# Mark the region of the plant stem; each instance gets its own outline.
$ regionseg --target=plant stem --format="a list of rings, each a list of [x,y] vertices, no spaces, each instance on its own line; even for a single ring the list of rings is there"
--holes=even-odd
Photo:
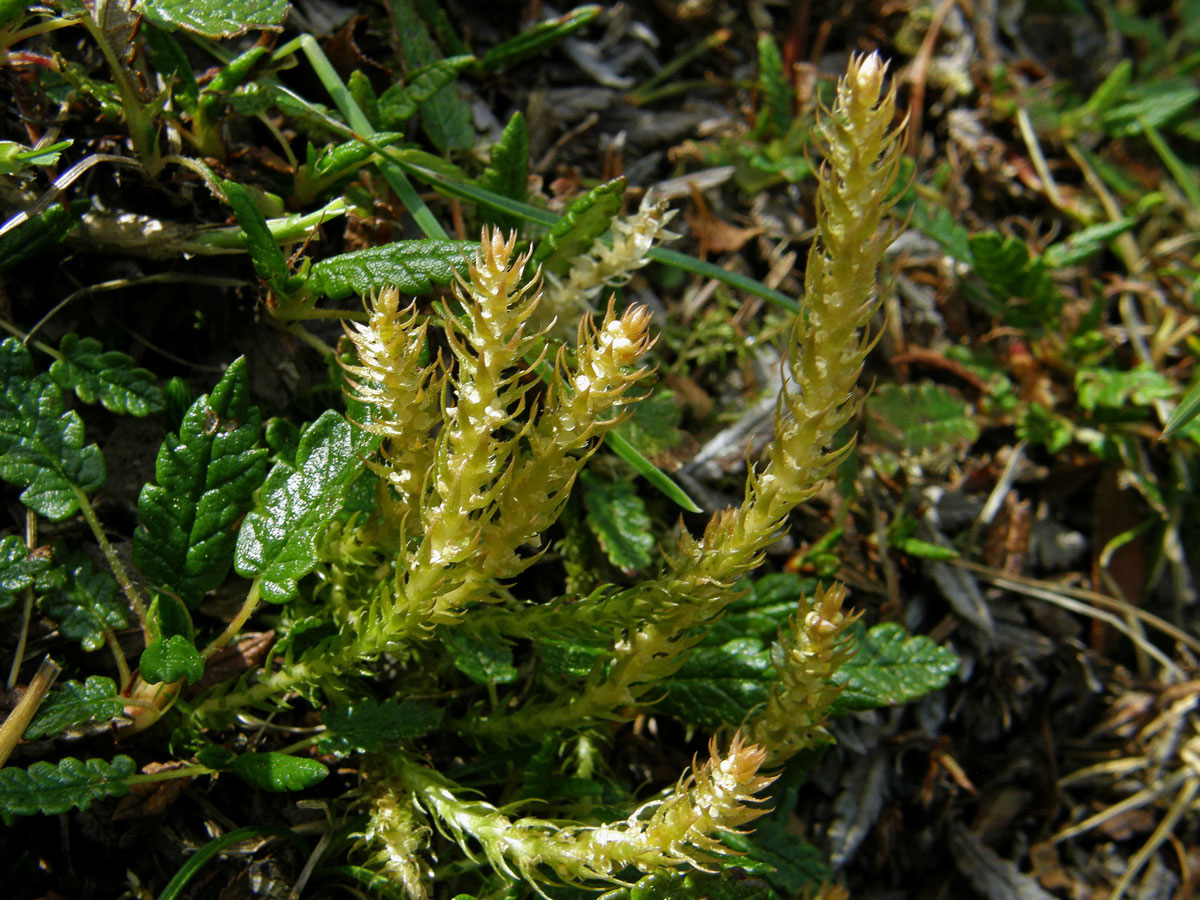
[[[108,540],[103,528],[91,506],[90,497],[77,485],[71,485],[77,496],[81,513],[95,537],[108,564],[139,621],[144,635],[148,635],[148,623],[146,607],[119,557]],[[121,666],[125,665],[122,659]]]
[[[255,578],[245,600],[238,612],[221,634],[210,643],[204,650],[202,655],[206,660],[225,647],[240,631],[259,604],[260,599],[261,579]]]

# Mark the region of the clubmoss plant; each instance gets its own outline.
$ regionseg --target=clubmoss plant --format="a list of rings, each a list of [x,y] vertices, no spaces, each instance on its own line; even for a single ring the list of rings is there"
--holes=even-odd
[[[126,792],[140,781],[228,773],[262,789],[295,790],[316,784],[329,770],[309,752],[362,757],[357,795],[366,820],[355,826],[371,865],[416,900],[468,887],[497,894],[518,884],[599,887],[681,868],[718,872],[736,855],[728,844],[764,813],[775,769],[799,751],[829,740],[825,726],[854,647],[845,589],[835,584],[800,602],[770,656],[762,650],[760,699],[720,711],[708,755],[671,788],[645,801],[628,789],[598,798],[615,779],[597,750],[608,727],[650,710],[672,692],[672,677],[710,647],[714,624],[746,593],[742,581],[850,448],[836,440],[857,410],[855,387],[872,340],[876,271],[889,234],[884,219],[900,153],[893,92],[884,90],[885,66],[876,55],[854,58],[820,127],[827,161],[819,177],[816,236],[809,255],[803,309],[790,331],[772,444],[747,477],[743,503],[714,515],[698,537],[684,529],[655,572],[638,583],[577,595],[538,583],[555,526],[585,465],[649,390],[654,329],[646,309],[609,302],[599,321],[584,313],[574,342],[555,342],[549,326],[643,264],[670,217],[664,206],[647,205],[545,285],[514,235],[489,229],[457,273],[454,295],[432,309],[405,303],[393,287],[369,295],[365,320],[347,324],[342,366],[349,415],[327,412],[289,441],[275,435],[270,473],[241,362],[191,408],[159,454],[158,483],[144,490],[133,559],[147,576],[170,589],[138,607],[148,643],[136,678],[69,683],[30,728],[36,736],[95,718],[124,717],[126,737],[167,718],[189,761],[180,769],[134,776],[131,758],[47,763],[0,772],[0,810],[7,814],[50,813]],[[30,410],[63,411],[49,377],[34,374],[24,347],[7,341],[0,357],[10,419],[28,429],[0,431],[3,443],[72,485],[89,457],[72,412],[57,419],[73,440],[51,448]],[[276,752],[236,753],[221,742],[237,723],[286,708],[299,697],[322,709],[323,733]],[[208,673],[264,604],[280,637],[261,666],[190,695],[182,687]],[[224,631],[200,650],[188,608],[224,579],[231,565],[252,583],[241,610]],[[83,487],[43,511],[63,519],[89,503]],[[90,562],[70,576],[92,586]],[[702,710],[683,719],[713,726],[712,715]],[[503,755],[510,748],[540,748],[524,758]],[[21,587],[43,577],[28,563]],[[516,813],[537,802],[546,815]]]

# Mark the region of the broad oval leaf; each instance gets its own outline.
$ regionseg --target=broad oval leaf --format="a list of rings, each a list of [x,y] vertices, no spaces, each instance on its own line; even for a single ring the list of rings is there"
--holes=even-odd
[[[154,23],[169,30],[180,28],[210,38],[226,38],[235,37],[254,29],[275,30],[281,25],[288,9],[287,0],[145,0],[139,6],[140,11]]]
[[[141,655],[139,664],[141,677],[147,684],[170,683],[178,681],[186,677],[189,683],[194,683],[203,677],[205,668],[204,660],[194,645],[183,635],[176,634],[168,637],[161,637],[151,641]]]
[[[859,623],[854,626],[856,652],[834,675],[834,682],[845,687],[832,708],[834,712],[869,709],[909,702],[944,687],[958,670],[959,662],[954,653],[923,635],[911,635],[899,623],[880,623],[867,630]]]
[[[137,504],[141,524],[134,533],[133,558],[139,568],[193,606],[224,580],[231,568],[236,541],[235,524],[252,506],[254,493],[266,477],[268,450],[257,447],[262,429],[259,409],[250,403],[248,375],[243,357],[234,361],[210,394],[200,397],[186,412],[177,435],[171,433],[162,444],[156,460],[156,484],[144,485]]]
[[[277,752],[242,754],[229,765],[229,770],[253,787],[274,792],[303,790],[320,782],[329,774],[328,768],[316,760],[300,758]]]
[[[297,581],[313,569],[318,561],[317,544],[340,507],[349,485],[363,465],[363,458],[379,444],[379,437],[353,427],[337,412],[328,410],[301,435],[295,466],[283,461],[277,463],[267,477],[256,509],[247,515],[238,534],[235,567],[245,577],[260,577],[263,597],[271,602],[284,603],[296,595]]]

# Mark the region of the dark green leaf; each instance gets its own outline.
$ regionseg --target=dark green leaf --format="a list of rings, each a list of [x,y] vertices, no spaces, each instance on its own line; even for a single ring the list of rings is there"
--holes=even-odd
[[[256,447],[261,429],[261,413],[251,404],[245,360],[235,360],[209,395],[201,396],[185,414],[178,435],[169,434],[159,451],[156,462],[156,484],[144,485],[137,505],[142,523],[134,534],[133,557],[139,568],[194,607],[206,592],[218,586],[229,572],[236,542],[235,524],[249,509],[267,471],[267,450]]]
[[[1163,438],[1171,437],[1182,428],[1195,419],[1200,410],[1200,384],[1195,384],[1187,393],[1172,413],[1163,431]]]
[[[106,721],[122,714],[124,703],[117,693],[117,686],[111,678],[94,675],[88,677],[85,682],[68,681],[59,685],[44,702],[23,735],[26,740],[35,740],[56,735],[71,728],[93,721]]]
[[[419,107],[455,82],[461,70],[473,64],[476,59],[472,56],[455,56],[433,62],[411,73],[407,82],[392,85],[379,96],[378,104],[381,126],[388,130],[398,130],[414,115]]]
[[[1125,217],[1114,221],[1091,226],[1073,234],[1064,241],[1052,245],[1041,255],[1047,266],[1054,269],[1075,265],[1102,250],[1107,243],[1134,227],[1138,223],[1135,218]]]
[[[32,585],[37,577],[50,564],[43,553],[30,554],[24,540],[14,534],[0,539],[0,611],[12,605],[18,594]]]
[[[705,645],[718,646],[739,638],[754,637],[764,642],[772,642],[797,609],[801,600],[815,591],[816,579],[804,578],[792,573],[771,573],[751,582],[741,582],[736,586],[746,591],[726,609],[726,613],[713,626],[705,640]]]
[[[441,710],[407,699],[401,701],[393,697],[381,703],[367,699],[356,700],[347,705],[327,708],[322,718],[327,729],[318,742],[318,751],[344,756],[357,752],[378,752],[387,744],[399,740],[422,737],[436,728],[442,717]]]
[[[178,681],[186,677],[190,684],[200,680],[204,676],[205,663],[196,647],[183,635],[176,634],[168,637],[160,637],[151,641],[141,655],[139,664],[141,677],[147,684],[170,683]]]
[[[1200,90],[1191,76],[1181,76],[1134,84],[1127,92],[1123,103],[1113,106],[1100,117],[1104,127],[1113,137],[1127,137],[1141,133],[1146,125],[1159,127],[1195,108],[1200,98]]]
[[[1000,316],[1011,326],[1037,334],[1057,322],[1065,301],[1046,270],[1046,265],[1040,257],[1031,256],[1025,243],[1020,239],[995,232],[985,232],[971,237],[969,243],[973,268],[986,284],[996,305],[991,311]]]
[[[83,213],[91,207],[90,199],[73,200],[68,207],[56,203],[24,224],[0,237],[0,274],[4,274],[22,262],[61,242],[79,221]]]
[[[368,76],[360,69],[354,69],[347,80],[347,87],[352,98],[367,119],[374,131],[378,134],[381,129],[378,97]]]
[[[772,670],[768,651],[758,639],[738,638],[718,647],[701,646],[692,651],[685,663],[676,673],[656,686],[666,690],[666,695],[656,708],[703,727],[717,727],[723,724],[738,726],[751,710],[766,702],[770,677]]]
[[[672,391],[658,388],[654,393],[632,406],[632,414],[628,420],[618,427],[623,436],[644,455],[654,457],[664,453],[682,442],[685,436],[679,427],[682,417],[682,411]]]
[[[421,294],[429,292],[434,284],[447,284],[452,281],[454,270],[465,270],[466,261],[478,246],[475,242],[424,239],[398,242],[335,256],[315,264],[305,285],[309,292],[339,300],[356,295],[366,295],[390,286],[395,287],[403,294]]]
[[[1079,405],[1082,409],[1091,411],[1101,407],[1120,410],[1130,405],[1147,407],[1160,399],[1169,399],[1178,394],[1179,388],[1174,382],[1154,369],[1147,366],[1140,366],[1134,369],[1126,371],[1104,368],[1085,367],[1077,371],[1075,381]]]
[[[252,787],[274,792],[303,790],[320,782],[329,774],[328,768],[318,761],[275,752],[245,754],[238,756],[228,768]]]
[[[68,556],[59,570],[48,570],[45,577],[46,583],[55,582],[38,598],[37,605],[44,614],[57,622],[61,636],[78,642],[85,651],[94,651],[104,644],[104,628],[120,629],[128,625],[128,614],[124,599],[113,576],[106,571],[96,569],[89,558],[78,551]],[[43,590],[43,580],[39,579],[38,590]]]
[[[274,30],[282,24],[288,8],[287,0],[145,0],[137,7],[151,21],[170,31],[180,28],[210,38],[226,38],[235,37],[255,29]]]
[[[634,485],[628,481],[607,482],[585,471],[582,475],[588,526],[598,538],[601,547],[612,564],[628,575],[649,565],[656,538],[651,530],[651,521],[644,504]]]
[[[490,164],[480,176],[479,183],[483,188],[523,203],[528,193],[529,153],[528,129],[522,112],[518,111],[513,114],[496,144],[492,147]],[[484,209],[483,213],[487,220],[507,228],[515,228],[519,221],[513,216]]]
[[[168,594],[156,594],[152,600],[148,615],[149,632],[153,638],[179,635],[190,641],[194,640],[194,627],[186,604],[180,599]]]
[[[67,756],[56,765],[43,761],[34,763],[27,769],[10,767],[0,770],[0,812],[9,815],[57,814],[74,808],[87,809],[94,800],[110,796],[123,796],[129,792],[128,779],[136,772],[132,758],[123,755],[115,757],[111,763],[98,759],[90,759],[85,762]]]
[[[596,662],[608,652],[608,645],[599,643],[587,644],[561,640],[538,640],[536,644],[537,653],[545,670],[554,676],[566,676],[577,679],[586,677],[592,670]]]
[[[779,900],[767,882],[739,867],[733,867],[720,872],[688,872],[668,870],[643,876],[633,887],[621,888],[599,895],[597,900]]]
[[[834,676],[834,683],[846,686],[833,706],[834,713],[868,709],[909,702],[944,687],[958,670],[959,662],[954,653],[922,635],[911,635],[898,623],[880,623],[867,630],[859,622],[852,626],[855,641],[855,653]]]
[[[979,436],[979,427],[966,403],[939,385],[924,383],[917,385],[884,384],[867,400],[868,432],[873,439],[898,452],[914,456],[926,453],[938,454],[965,448]]]
[[[722,834],[722,842],[744,854],[739,863],[753,874],[760,875],[784,897],[797,897],[828,879],[830,873],[820,850],[799,836],[786,830],[787,817],[781,819],[773,815],[756,821],[753,834]],[[750,860],[759,863],[762,867],[749,865]]]
[[[557,275],[565,274],[574,258],[590,250],[596,238],[608,230],[621,205],[626,183],[624,176],[601,184],[577,198],[564,215],[543,238],[534,253],[533,262],[542,266],[545,271]]]
[[[84,403],[100,403],[111,412],[142,417],[162,411],[166,407],[162,393],[155,383],[155,376],[146,369],[138,368],[131,357],[119,351],[103,351],[100,342],[92,338],[80,338],[74,334],[66,334],[58,345],[63,358],[53,362],[49,371],[52,379],[62,390],[73,390]]]
[[[242,238],[256,273],[270,285],[273,290],[284,291],[289,275],[287,263],[281,250],[271,234],[264,214],[255,201],[251,192],[244,186],[232,181],[225,181],[222,186],[242,232]]]
[[[163,79],[171,84],[172,96],[181,109],[191,115],[195,115],[199,100],[199,91],[194,70],[181,46],[169,33],[151,25],[144,24],[139,32],[149,53],[153,67]]]
[[[44,374],[34,375],[31,356],[19,341],[9,337],[0,346],[0,477],[24,489],[20,499],[24,504],[49,519],[58,521],[72,515],[79,509],[80,491],[95,491],[105,482],[104,457],[95,444],[84,446],[83,423],[75,411],[65,411],[61,390]]]
[[[953,259],[969,264],[972,260],[969,240],[970,232],[947,207],[937,204],[933,204],[918,198],[911,208],[911,217],[912,225],[937,242]]]
[[[759,74],[757,84],[759,95],[759,107],[754,134],[762,140],[784,135],[788,130],[793,117],[794,94],[790,78],[784,73],[782,57],[776,42],[769,32],[760,32],[758,43]]]
[[[310,156],[305,168],[311,177],[339,176],[350,173],[363,165],[376,151],[361,140],[351,140],[338,144],[328,144],[317,153],[309,144]],[[377,146],[386,147],[402,139],[403,135],[397,132],[378,132],[370,136],[371,143]]]
[[[520,34],[486,51],[479,61],[479,66],[483,71],[492,72],[500,71],[532,56],[555,44],[594,19],[602,10],[597,4],[577,8],[557,18],[538,23]]]
[[[427,135],[439,151],[468,149],[475,138],[470,108],[459,94],[455,84],[446,84],[433,93],[431,97],[420,104],[422,125]],[[438,61],[442,54],[430,35],[425,23],[417,13],[411,0],[393,0],[388,5],[394,32],[399,41],[402,54],[409,70],[416,70]],[[381,112],[387,126],[392,126],[381,105]]]
[[[514,665],[512,647],[493,641],[480,639],[451,628],[445,628],[438,632],[441,641],[451,654],[456,668],[478,683],[483,684],[511,683],[516,680],[518,673]]]
[[[281,604],[296,595],[297,580],[312,570],[318,561],[317,543],[340,507],[348,487],[361,468],[365,457],[378,445],[379,438],[352,426],[337,412],[328,410],[302,434],[294,466],[282,461],[277,463],[268,475],[255,510],[247,515],[238,534],[235,566],[241,575],[260,578],[263,598]]]

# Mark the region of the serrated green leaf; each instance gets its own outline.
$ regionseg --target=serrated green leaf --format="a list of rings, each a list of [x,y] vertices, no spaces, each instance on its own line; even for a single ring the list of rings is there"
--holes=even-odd
[[[253,494],[267,476],[267,449],[256,448],[261,430],[261,416],[256,406],[251,405],[245,359],[235,360],[209,395],[201,396],[186,412],[178,434],[169,434],[156,458],[156,483],[143,486],[137,508],[142,523],[134,533],[133,556],[136,565],[147,575],[167,587],[192,606],[224,580],[231,568],[236,541],[235,524],[253,505]]]
[[[71,728],[93,721],[105,721],[121,715],[124,708],[123,700],[118,696],[116,683],[109,677],[91,675],[82,683],[73,680],[60,684],[45,700],[25,732],[24,740],[35,740],[56,735]]]
[[[970,233],[947,207],[937,204],[933,204],[918,198],[911,208],[911,221],[912,225],[934,240],[951,256],[959,262],[971,263]]]
[[[58,347],[63,357],[52,363],[49,372],[51,378],[62,390],[73,390],[82,402],[91,404],[99,402],[111,412],[141,417],[160,412],[165,408],[165,401],[152,373],[145,369],[137,367],[131,357],[119,351],[103,351],[101,343],[93,338],[80,338],[74,334],[66,334]]]
[[[310,177],[336,178],[349,173],[361,166],[377,151],[360,140],[350,140],[336,144],[329,144],[317,151],[309,144],[309,158],[305,165],[305,170]],[[379,147],[390,146],[403,138],[403,134],[398,132],[376,132],[370,136],[371,143]]]
[[[135,773],[135,765],[131,757],[120,755],[109,763],[95,758],[84,762],[72,757],[65,758],[56,765],[43,761],[34,763],[27,769],[8,767],[0,770],[0,812],[9,815],[57,814],[74,808],[87,809],[93,801],[105,797],[126,795],[130,789],[127,780]]]
[[[229,770],[253,787],[274,792],[303,790],[320,782],[329,774],[328,768],[316,760],[296,757],[276,752],[241,754],[229,765]]]
[[[969,238],[971,260],[974,270],[984,281],[998,306],[992,311],[1001,316],[1007,324],[1037,335],[1056,322],[1063,308],[1064,298],[1047,272],[1045,263],[1040,257],[1031,256],[1025,243],[1017,238],[994,232],[985,232]]]
[[[508,40],[486,51],[479,61],[479,69],[489,72],[498,72],[518,63],[554,45],[598,16],[601,11],[601,6],[591,5],[577,8],[558,18],[541,22]]]
[[[433,93],[429,99],[420,104],[422,126],[426,134],[440,152],[468,149],[475,138],[470,108],[459,94],[455,84],[446,84]],[[402,54],[411,71],[431,64],[441,58],[441,52],[432,38],[425,23],[418,14],[411,0],[393,0],[388,5],[394,32],[399,41]]]
[[[480,187],[519,202],[525,202],[528,192],[529,154],[528,129],[523,114],[519,110],[513,114],[498,140],[492,147],[490,163],[479,178]],[[515,228],[518,224],[516,217],[485,208],[481,212],[487,221],[509,228]]]
[[[199,681],[204,676],[205,664],[199,652],[189,639],[178,634],[167,637],[159,637],[150,642],[141,655],[139,665],[141,678],[148,684],[169,683],[178,681],[186,677],[190,684]]]
[[[835,674],[833,682],[845,687],[831,709],[835,714],[855,710],[863,710],[909,702],[944,687],[959,668],[958,659],[952,651],[940,646],[924,635],[911,635],[898,623],[880,623],[867,630],[860,622],[851,627],[854,637],[855,653]]]
[[[475,63],[474,56],[464,55],[437,60],[411,73],[407,82],[390,85],[379,97],[378,104],[381,126],[389,131],[402,128],[405,122],[415,114],[419,107],[456,81],[459,72]]]
[[[233,181],[223,181],[222,187],[242,232],[242,239],[256,272],[273,290],[283,292],[289,275],[287,263],[267,224],[265,216],[246,187]]]
[[[751,710],[766,702],[772,668],[768,651],[758,639],[744,637],[730,641],[718,647],[701,646],[694,649],[677,673],[657,684],[667,693],[655,708],[703,727],[714,728],[724,724],[739,725]]]
[[[1175,118],[1195,108],[1200,98],[1200,91],[1192,77],[1183,76],[1176,78],[1165,78],[1150,82],[1136,83],[1126,92],[1124,102],[1115,105],[1100,116],[1105,131],[1115,137],[1128,137],[1141,133],[1146,124],[1155,127],[1162,127]]]
[[[621,205],[626,183],[623,176],[601,184],[577,198],[564,215],[541,240],[533,256],[533,262],[542,266],[545,271],[557,275],[565,274],[574,258],[590,250],[596,238],[608,230]]]
[[[359,699],[346,705],[327,708],[322,718],[327,730],[320,738],[317,745],[319,752],[347,756],[356,752],[377,752],[390,742],[421,737],[431,732],[442,720],[442,712],[436,708],[407,699],[401,701],[393,697],[381,703],[373,700]]]
[[[867,401],[867,428],[871,438],[896,451],[907,455],[936,454],[967,446],[979,437],[979,427],[971,413],[969,405],[938,385],[925,383],[918,385],[882,385]]]
[[[1137,406],[1150,406],[1158,399],[1169,399],[1179,394],[1179,388],[1173,381],[1149,366],[1140,366],[1134,369],[1125,371],[1103,368],[1085,367],[1077,371],[1075,382],[1079,407],[1090,412],[1100,407],[1118,409],[1124,408],[1131,404]]]
[[[790,80],[784,72],[781,53],[772,35],[765,31],[760,33],[757,44],[759,68],[757,86],[759,93],[759,107],[754,133],[757,138],[764,139],[781,136],[787,132],[793,117],[794,92]]]
[[[287,0],[145,0],[137,7],[149,20],[170,31],[180,28],[210,38],[229,38],[239,36],[251,30],[275,30],[282,24],[288,8]]]
[[[457,669],[477,683],[484,684],[505,684],[515,682],[518,672],[513,661],[513,653],[510,646],[472,636],[454,629],[441,629],[438,633],[442,643],[450,653]]]
[[[767,882],[739,867],[733,867],[720,872],[683,871],[667,870],[643,876],[631,887],[624,887],[601,894],[596,900],[780,900]]]
[[[10,232],[0,236],[0,274],[4,274],[24,261],[35,256],[43,250],[58,245],[78,223],[81,217],[91,206],[90,199],[73,200],[68,207],[57,203]]]
[[[24,540],[14,534],[0,539],[0,610],[7,609],[15,601],[17,594],[32,586],[38,575],[48,567],[49,561],[42,553],[30,554]]]
[[[466,241],[421,239],[397,242],[337,256],[315,264],[305,285],[307,291],[339,300],[356,295],[366,295],[390,286],[396,287],[402,294],[421,294],[429,292],[434,284],[449,284],[455,270],[465,270],[467,258],[472,258],[478,244]]]
[[[353,427],[337,412],[328,410],[301,435],[295,466],[282,461],[277,463],[268,475],[255,509],[246,516],[238,535],[235,558],[236,570],[244,576],[260,578],[263,598],[282,604],[296,595],[298,580],[312,570],[319,560],[317,544],[340,507],[348,487],[363,465],[363,460],[379,444],[379,437]]]
[[[358,106],[376,133],[382,130],[380,123],[378,96],[375,91],[369,77],[360,69],[354,69],[347,80],[347,87],[353,100]]]
[[[621,434],[644,455],[653,457],[663,453],[680,444],[686,437],[679,427],[682,417],[682,412],[673,392],[667,389],[659,389],[649,396],[633,405],[630,418],[617,427]]]
[[[577,679],[586,677],[591,671],[595,663],[609,651],[607,645],[599,643],[589,644],[570,641],[550,640],[538,640],[535,644],[539,658],[545,671],[556,676],[565,676]]]
[[[611,563],[629,575],[649,565],[656,538],[651,531],[651,521],[644,504],[634,485],[628,481],[607,482],[586,471],[580,476],[584,487],[584,501],[587,511],[586,520],[589,527],[597,537],[602,549]]]
[[[22,488],[21,501],[36,512],[56,522],[74,514],[79,509],[80,491],[95,491],[105,482],[104,457],[95,443],[84,447],[83,422],[75,411],[65,411],[61,390],[44,374],[34,375],[31,356],[19,341],[10,337],[0,344],[0,478]]]
[[[37,589],[42,593],[37,602],[38,608],[57,623],[61,636],[78,642],[85,651],[94,651],[103,645],[105,628],[120,629],[128,625],[128,612],[117,582],[107,571],[96,569],[89,558],[79,551],[68,556],[60,569],[47,571],[37,582]]]
[[[739,582],[736,586],[744,593],[727,607],[725,614],[714,624],[704,640],[705,645],[718,646],[739,638],[754,637],[766,643],[774,640],[793,614],[797,611],[801,599],[810,595],[816,589],[817,579],[801,577],[793,573],[771,573],[752,581]]]
[[[1075,265],[1102,250],[1108,242],[1129,230],[1137,224],[1137,219],[1130,217],[1124,217],[1111,222],[1103,223],[1085,228],[1071,235],[1064,241],[1052,245],[1045,250],[1042,257],[1048,267],[1055,269]]]
[[[1057,454],[1071,442],[1073,435],[1072,423],[1066,417],[1053,414],[1035,401],[1032,401],[1019,412],[1016,424],[1016,431],[1018,438],[1033,444],[1039,444],[1045,447],[1050,454]]]
[[[743,854],[739,863],[751,873],[761,877],[785,897],[798,897],[829,879],[830,871],[820,850],[801,837],[786,830],[791,810],[783,806],[784,816],[772,815],[757,820],[752,834],[722,834],[722,842]],[[760,866],[748,865],[752,860]]]

